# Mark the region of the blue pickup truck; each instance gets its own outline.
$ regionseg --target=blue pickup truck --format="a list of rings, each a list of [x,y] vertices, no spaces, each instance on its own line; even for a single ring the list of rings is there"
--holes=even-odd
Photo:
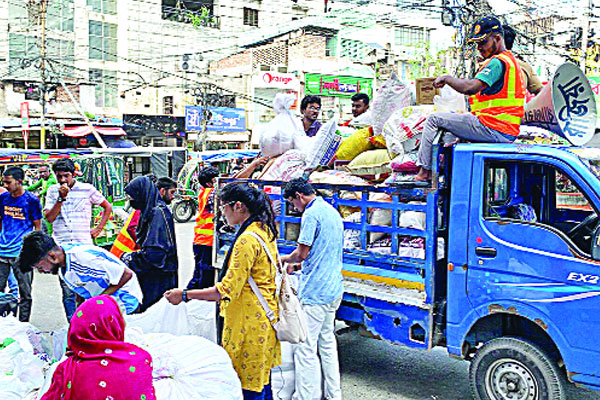
[[[460,144],[451,148],[437,149],[433,183],[427,186],[408,185],[393,187],[354,186],[315,184],[322,195],[342,212],[354,211],[355,219],[345,222],[346,233],[354,232],[357,245],[344,250],[344,269],[345,293],[338,314],[339,319],[373,337],[417,349],[429,350],[436,346],[445,346],[451,356],[470,361],[470,379],[474,398],[484,400],[565,400],[564,385],[569,382],[592,389],[600,388],[600,149],[508,144]],[[277,193],[282,182],[253,181],[269,189],[277,206],[280,226],[279,252],[286,254],[295,248],[293,229],[301,220]],[[372,217],[377,211],[388,213],[387,223],[375,225]],[[423,225],[406,224],[405,215],[420,216]],[[376,246],[383,241],[374,237],[387,239],[387,245]],[[216,248],[222,245],[217,234]]]

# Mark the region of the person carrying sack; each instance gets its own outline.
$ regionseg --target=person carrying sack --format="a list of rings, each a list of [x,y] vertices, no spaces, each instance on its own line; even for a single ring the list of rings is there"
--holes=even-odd
[[[234,242],[225,258],[220,282],[210,288],[189,290],[173,289],[166,292],[165,297],[173,304],[194,299],[219,302],[220,312],[224,319],[224,326],[222,336],[222,345],[232,359],[233,365],[241,380],[245,400],[271,400],[270,373],[272,368],[281,364],[281,355],[280,344],[276,332],[248,282],[251,277],[270,309],[274,310],[275,318],[279,317],[276,282],[277,268],[270,260],[265,248],[273,255],[277,252],[277,230],[270,201],[264,192],[244,184],[230,183],[219,192],[220,211],[225,217],[229,225],[241,225]]]

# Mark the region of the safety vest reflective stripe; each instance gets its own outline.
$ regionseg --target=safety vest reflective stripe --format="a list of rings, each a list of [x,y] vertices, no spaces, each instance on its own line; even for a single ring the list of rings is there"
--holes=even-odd
[[[214,189],[212,188],[203,188],[199,195],[199,212],[196,220],[196,224],[194,230],[195,233],[194,238],[194,244],[198,245],[213,246],[214,225],[213,221],[214,213],[206,212],[205,209],[212,193]]]
[[[131,222],[135,212],[133,212],[129,216],[114,242],[111,248],[110,252],[116,256],[120,258],[121,254],[135,251],[137,246],[136,242],[132,239],[127,230]]]
[[[519,133],[519,127],[524,114],[525,90],[521,71],[517,61],[513,54],[509,50],[493,57],[500,60],[505,67],[503,87],[499,93],[492,95],[483,95],[479,93],[469,98],[472,113],[478,117],[483,124],[497,131],[516,137]],[[484,68],[494,59],[492,58],[481,68]]]

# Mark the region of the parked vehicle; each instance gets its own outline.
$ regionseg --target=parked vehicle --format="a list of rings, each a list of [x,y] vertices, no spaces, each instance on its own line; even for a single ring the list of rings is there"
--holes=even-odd
[[[178,189],[172,204],[172,209],[173,217],[177,222],[184,223],[189,221],[197,213],[198,207],[198,197],[193,191],[187,190]]]
[[[470,361],[469,377],[474,398],[484,400],[565,400],[565,382],[600,391],[600,319],[597,315],[600,305],[600,149],[506,144],[459,144],[449,149],[434,148],[435,160],[443,159],[444,170],[434,164],[433,183],[428,187],[411,184],[395,187],[314,185],[344,215],[357,212],[354,222],[345,221],[346,241],[354,234],[357,248],[345,246],[343,271],[345,292],[337,318],[373,337],[417,349],[429,350],[436,346],[445,346],[450,356]],[[279,249],[282,254],[290,253],[296,246],[293,226],[300,222],[300,217],[292,213],[277,189],[283,182],[251,181],[272,193],[280,226]],[[215,266],[220,264],[229,241],[217,231],[215,235]]]

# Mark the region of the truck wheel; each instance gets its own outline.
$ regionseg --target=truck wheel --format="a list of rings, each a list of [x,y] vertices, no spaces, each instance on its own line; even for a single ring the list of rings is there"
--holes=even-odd
[[[555,362],[539,347],[522,339],[511,337],[494,339],[488,342],[478,350],[470,365],[469,373],[470,385],[474,398],[478,400],[565,400],[565,396],[562,375]]]
[[[194,213],[194,206],[193,202],[187,201],[181,201],[174,205],[173,212],[173,216],[176,221],[180,223],[184,223],[189,221],[192,217]]]

